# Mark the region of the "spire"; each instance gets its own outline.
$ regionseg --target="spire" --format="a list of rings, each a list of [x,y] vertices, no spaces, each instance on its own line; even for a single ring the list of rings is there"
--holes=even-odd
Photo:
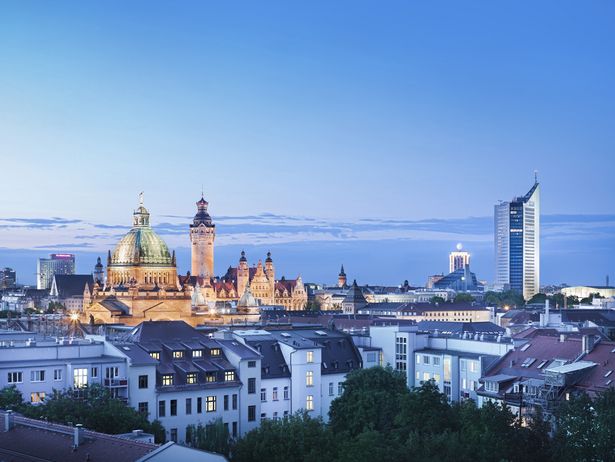
[[[148,211],[144,206],[144,192],[139,193],[139,207],[134,211],[133,216],[133,227],[149,227],[149,219],[150,215]]]
[[[534,170],[534,174],[535,184],[538,184],[538,170]]]
[[[343,264],[341,265],[341,269],[339,275],[340,276],[346,276]]]

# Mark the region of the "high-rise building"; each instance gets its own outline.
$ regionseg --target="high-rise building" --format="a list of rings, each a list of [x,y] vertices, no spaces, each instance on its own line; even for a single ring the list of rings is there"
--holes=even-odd
[[[16,271],[11,268],[6,267],[0,270],[0,289],[12,288],[16,286]]]
[[[470,264],[470,256],[469,252],[462,250],[462,244],[458,243],[456,247],[457,250],[450,252],[449,257],[449,273],[452,273],[459,269],[463,269]]]
[[[509,202],[501,202],[495,205],[494,213],[495,225],[495,243],[496,271],[495,280],[496,284],[521,293],[526,300],[539,292],[540,284],[540,188],[537,178],[534,184],[526,195],[515,198]]]
[[[69,275],[75,273],[75,254],[51,254],[49,258],[39,258],[37,262],[37,289],[50,289],[54,275]]]

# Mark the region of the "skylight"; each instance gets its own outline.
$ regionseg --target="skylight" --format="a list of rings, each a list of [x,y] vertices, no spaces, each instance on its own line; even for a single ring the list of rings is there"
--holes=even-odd
[[[605,378],[610,376],[612,374],[613,370],[610,370],[606,372],[604,376]]]
[[[526,351],[531,345],[531,343],[526,343],[528,344],[523,345],[520,350],[521,351]]]

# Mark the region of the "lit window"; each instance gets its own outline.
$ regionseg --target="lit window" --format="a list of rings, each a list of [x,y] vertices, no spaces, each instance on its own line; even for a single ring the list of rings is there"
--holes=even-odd
[[[225,371],[225,381],[234,381],[235,379],[235,372],[233,371]]]
[[[220,352],[221,353],[219,348],[214,348],[210,350],[211,357],[212,356],[220,356]]]
[[[209,412],[215,412],[216,410],[217,397],[215,396],[207,396],[206,401],[206,411]]]
[[[182,351],[173,351],[173,358],[178,359],[179,359],[183,358],[184,354],[184,352]]]
[[[165,386],[170,386],[174,384],[173,375],[171,374],[167,374],[162,376],[162,385]]]
[[[307,395],[306,402],[306,408],[309,412],[310,411],[314,409],[313,395]]]
[[[195,372],[191,373],[188,373],[186,377],[186,383],[189,384],[193,384],[197,383],[197,373],[193,373]]]
[[[202,357],[203,354],[202,350],[193,350],[192,355],[193,358],[198,358]]]
[[[215,382],[216,380],[216,373],[214,372],[210,372],[206,374],[206,382]]]
[[[160,353],[158,352],[150,352],[150,355],[153,359],[158,360],[160,359]]]
[[[45,392],[34,392],[32,393],[31,394],[31,403],[36,404],[36,403],[40,403],[44,401],[46,395]]]
[[[85,368],[77,368],[79,369],[74,369],[73,373],[74,377],[74,386],[75,388],[79,388],[86,387],[88,384],[88,370]]]
[[[313,372],[311,371],[307,371],[306,374],[306,386],[310,387],[313,386]]]
[[[313,351],[308,351],[307,354],[307,363],[313,363]]]
[[[428,372],[424,372],[423,375],[423,381],[427,382],[428,381],[430,380],[430,374]]]

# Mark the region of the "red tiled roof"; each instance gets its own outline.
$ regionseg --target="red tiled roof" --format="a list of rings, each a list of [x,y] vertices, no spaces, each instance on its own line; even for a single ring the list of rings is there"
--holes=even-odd
[[[591,361],[597,364],[575,387],[585,391],[590,395],[594,395],[611,387],[615,387],[615,342],[607,341],[600,341],[592,350],[592,351],[584,356],[582,360]],[[612,381],[607,384],[610,379]]]

